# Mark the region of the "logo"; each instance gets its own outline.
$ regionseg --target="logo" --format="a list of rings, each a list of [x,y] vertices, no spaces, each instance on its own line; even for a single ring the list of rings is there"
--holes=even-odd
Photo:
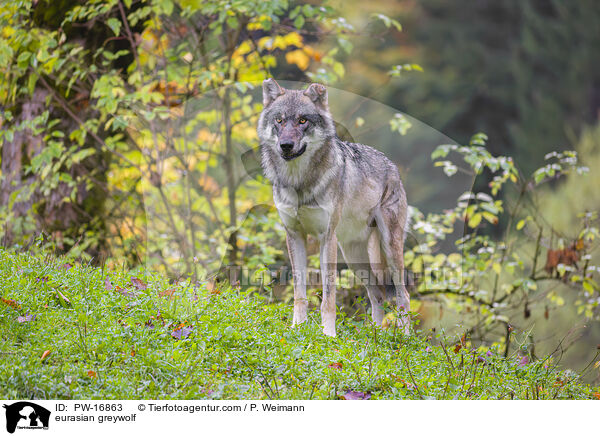
[[[16,428],[23,429],[48,429],[50,416],[51,412],[48,410],[34,403],[22,401],[23,402],[17,402],[10,405],[2,405],[6,410],[6,428],[9,433],[14,433]]]

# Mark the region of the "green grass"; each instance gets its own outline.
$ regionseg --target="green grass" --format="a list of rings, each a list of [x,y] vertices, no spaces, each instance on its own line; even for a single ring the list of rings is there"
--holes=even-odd
[[[0,397],[50,399],[336,399],[350,391],[370,394],[372,399],[466,398],[477,399],[512,398],[593,398],[596,388],[580,383],[574,372],[558,370],[544,360],[521,366],[517,358],[505,360],[496,353],[464,347],[456,351],[451,338],[445,338],[446,348],[439,345],[439,338],[415,334],[405,338],[399,331],[376,329],[369,322],[338,315],[338,338],[327,338],[320,333],[317,312],[311,312],[310,321],[299,328],[291,328],[291,306],[268,304],[263,297],[223,288],[220,293],[211,293],[204,287],[194,288],[191,284],[170,285],[165,278],[151,274],[139,277],[147,287],[133,285],[131,272],[109,271],[77,264],[68,269],[61,259],[0,251],[0,345]],[[171,333],[184,323],[191,331],[187,338],[175,339]],[[19,323],[18,316],[37,315],[34,320]],[[166,290],[173,290],[173,296],[159,295]],[[115,289],[105,285],[107,275]],[[51,353],[41,359],[47,349]]]

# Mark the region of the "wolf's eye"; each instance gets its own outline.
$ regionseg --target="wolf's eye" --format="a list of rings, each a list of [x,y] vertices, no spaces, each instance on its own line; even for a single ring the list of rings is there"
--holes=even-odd
[[[305,124],[307,120],[304,118],[300,118],[298,122],[300,123],[298,124]]]
[[[282,119],[280,118],[276,118],[275,121],[279,124],[283,123],[282,122]]]

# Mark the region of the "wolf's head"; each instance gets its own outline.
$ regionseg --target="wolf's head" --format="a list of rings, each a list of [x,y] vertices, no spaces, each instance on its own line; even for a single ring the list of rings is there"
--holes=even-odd
[[[257,131],[263,152],[263,159],[265,152],[275,165],[294,162],[302,156],[302,160],[308,160],[319,149],[335,136],[335,128],[328,108],[327,91],[323,85],[317,84],[311,84],[304,90],[292,90],[281,88],[275,80],[269,78],[263,82],[263,98],[264,108],[259,120]]]

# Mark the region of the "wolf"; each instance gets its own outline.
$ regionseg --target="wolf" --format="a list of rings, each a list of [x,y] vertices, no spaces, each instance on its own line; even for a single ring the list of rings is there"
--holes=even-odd
[[[307,279],[307,262],[306,239],[309,234],[318,238],[320,246],[320,265],[323,290],[321,308],[321,322],[324,335],[335,336],[337,251],[339,247],[345,261],[358,278],[364,279],[372,310],[372,319],[378,325],[382,324],[384,314],[383,303],[391,296],[395,297],[401,329],[408,335],[410,299],[404,283],[404,267],[403,250],[407,219],[407,200],[398,169],[384,154],[366,145],[343,141],[337,136],[329,106],[327,88],[321,84],[313,83],[303,90],[283,89],[273,78],[263,81],[263,108],[258,121],[257,131],[260,144],[261,164],[265,175],[272,183],[274,204],[285,227],[287,245],[294,281],[294,305],[292,326],[300,324],[307,320],[308,302],[306,293]]]

